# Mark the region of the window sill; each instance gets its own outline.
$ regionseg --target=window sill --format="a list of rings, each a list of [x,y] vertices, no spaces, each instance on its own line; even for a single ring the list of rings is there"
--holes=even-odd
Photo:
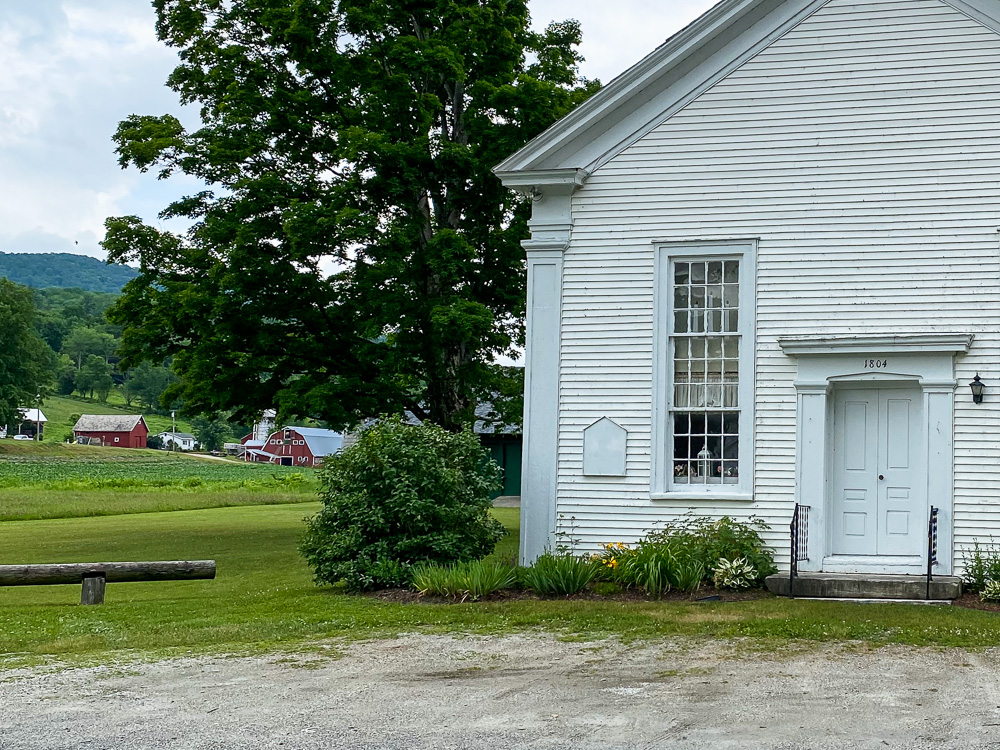
[[[715,491],[711,490],[694,492],[686,491],[658,492],[650,492],[650,499],[654,501],[663,500],[698,501],[725,501],[752,502],[754,498],[752,493],[728,490]]]

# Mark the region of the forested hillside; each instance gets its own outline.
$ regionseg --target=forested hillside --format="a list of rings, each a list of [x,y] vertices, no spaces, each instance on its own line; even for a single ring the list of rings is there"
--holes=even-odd
[[[94,257],[65,253],[0,253],[0,277],[5,277],[16,283],[39,289],[53,287],[78,288],[93,292],[119,293],[124,285],[138,274],[134,269],[123,265],[108,265]]]

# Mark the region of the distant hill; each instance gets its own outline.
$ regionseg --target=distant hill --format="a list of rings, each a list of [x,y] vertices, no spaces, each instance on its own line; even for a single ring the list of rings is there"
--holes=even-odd
[[[0,253],[0,277],[5,277],[17,283],[36,288],[60,287],[67,288],[81,288],[87,291],[119,293],[125,284],[137,275],[136,269],[122,265],[108,265],[95,257],[65,253]]]

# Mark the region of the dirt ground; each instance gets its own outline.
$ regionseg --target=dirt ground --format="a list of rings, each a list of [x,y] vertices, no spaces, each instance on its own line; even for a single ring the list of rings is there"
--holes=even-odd
[[[767,653],[754,652],[747,643],[684,641],[630,647],[614,642],[561,642],[550,636],[516,636],[500,638],[407,636],[396,640],[319,647],[316,651],[265,657],[195,658],[132,666],[61,670],[25,670],[0,673],[0,746],[3,750],[79,748],[182,748],[186,750],[242,748],[464,749],[771,748],[1000,748],[1000,652],[845,646],[803,646]]]

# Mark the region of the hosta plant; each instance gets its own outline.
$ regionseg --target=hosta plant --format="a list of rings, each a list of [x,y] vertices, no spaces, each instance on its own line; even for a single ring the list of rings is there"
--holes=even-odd
[[[753,586],[758,577],[758,573],[751,563],[745,558],[740,557],[732,560],[720,559],[714,570],[713,582],[717,588],[738,589],[749,588]]]
[[[994,602],[1000,601],[1000,580],[987,580],[984,585],[980,593],[980,597],[983,602],[989,601]]]

